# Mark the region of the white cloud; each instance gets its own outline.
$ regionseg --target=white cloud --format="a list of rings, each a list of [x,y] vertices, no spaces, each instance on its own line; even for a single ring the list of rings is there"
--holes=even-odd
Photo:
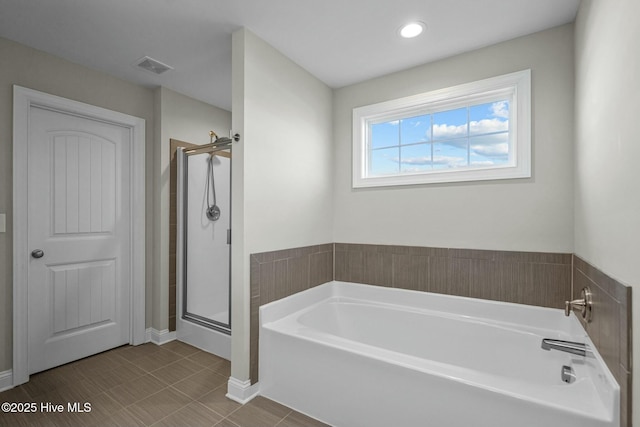
[[[418,173],[425,172],[425,168],[415,167],[409,167],[411,168],[404,167],[401,172],[404,173]]]
[[[471,121],[469,124],[469,131],[471,135],[478,135],[497,132],[508,131],[509,129],[509,121],[493,117],[493,119],[485,119],[478,121]],[[435,124],[433,130],[434,139],[449,139],[465,137],[467,134],[467,124],[457,126],[442,124]]]
[[[450,167],[455,167],[466,164],[466,158],[461,157],[447,156],[434,156],[432,161],[430,157],[423,156],[425,157],[416,157],[404,158],[401,160],[397,158],[394,158],[393,161],[398,162],[404,165],[417,166],[422,166],[429,165],[440,166],[444,165]]]
[[[487,161],[473,161],[471,162],[471,166],[490,166],[494,165],[494,162],[490,160],[485,160]]]
[[[466,164],[466,158],[449,156],[434,156],[433,163],[435,165],[446,165],[450,167],[454,167],[458,166],[462,164]]]
[[[466,124],[457,126],[452,125],[440,124],[434,124],[433,129],[433,135],[434,139],[442,139],[449,138],[462,137],[466,136],[467,132],[467,128]]]
[[[506,101],[499,101],[501,102],[496,102],[492,104],[491,108],[492,114],[494,117],[505,118],[509,119],[508,102]]]
[[[473,136],[473,134],[484,134],[488,133],[504,131],[508,131],[509,127],[508,119],[507,121],[495,118],[493,119],[485,119],[478,121],[470,121],[470,132]]]
[[[404,158],[401,160],[396,157],[396,158],[393,159],[394,162],[398,162],[402,164],[409,165],[430,165],[431,163],[431,158],[429,157],[418,157]]]
[[[504,157],[508,155],[509,148],[508,143],[498,143],[500,144],[484,145],[471,145],[471,150],[475,153],[487,157]]]

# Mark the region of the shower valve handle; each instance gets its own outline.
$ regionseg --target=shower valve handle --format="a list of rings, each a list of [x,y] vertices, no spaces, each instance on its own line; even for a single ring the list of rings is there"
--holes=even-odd
[[[570,301],[565,301],[565,315],[569,317],[571,310],[576,310],[580,313],[582,318],[588,323],[591,321],[592,313],[592,294],[589,288],[587,286],[581,290],[581,297],[582,298]]]

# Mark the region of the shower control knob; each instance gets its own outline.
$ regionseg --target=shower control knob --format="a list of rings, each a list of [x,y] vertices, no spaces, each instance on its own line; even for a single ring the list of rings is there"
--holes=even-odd
[[[31,256],[36,259],[41,258],[44,256],[44,251],[40,249],[36,249],[31,252]]]
[[[209,207],[206,211],[206,215],[209,220],[213,221],[217,221],[220,217],[221,212],[220,211],[219,207],[216,205],[214,205]]]

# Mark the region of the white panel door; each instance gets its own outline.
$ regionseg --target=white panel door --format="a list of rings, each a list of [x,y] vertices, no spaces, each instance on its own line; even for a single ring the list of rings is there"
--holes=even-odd
[[[28,279],[28,371],[34,373],[103,351],[130,342],[130,302],[131,236],[129,166],[128,146],[131,142],[130,128],[32,106],[30,113],[28,144],[28,244],[32,255],[29,262]]]

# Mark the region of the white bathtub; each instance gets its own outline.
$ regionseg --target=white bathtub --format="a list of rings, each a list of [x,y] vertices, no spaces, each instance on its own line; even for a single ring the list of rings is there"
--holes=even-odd
[[[561,310],[340,282],[331,282],[260,307],[259,378],[260,394],[334,426],[411,426],[448,427],[555,426],[572,427],[619,426],[619,387],[576,318],[565,316]],[[594,350],[586,357],[541,348],[542,338],[584,342]],[[561,381],[562,366],[574,369],[576,380],[570,384]]]

